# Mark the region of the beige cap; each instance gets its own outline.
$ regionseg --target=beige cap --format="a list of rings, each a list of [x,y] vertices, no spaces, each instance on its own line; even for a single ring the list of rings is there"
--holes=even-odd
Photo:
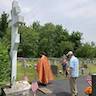
[[[68,55],[66,56],[73,55],[73,52],[71,51],[70,51],[66,54]]]

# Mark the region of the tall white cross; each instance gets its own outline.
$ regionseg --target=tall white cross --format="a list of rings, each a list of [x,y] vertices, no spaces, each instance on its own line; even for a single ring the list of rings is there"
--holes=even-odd
[[[18,30],[19,24],[24,22],[24,18],[23,17],[19,15],[21,11],[20,12],[20,8],[17,1],[15,0],[12,2],[12,6],[11,15],[12,20],[11,25],[12,23],[11,27],[12,25],[11,36],[11,53],[10,51],[11,59],[12,68],[11,77],[11,83],[14,87],[16,80],[17,66],[17,54],[18,46],[20,42],[20,33],[19,35]]]

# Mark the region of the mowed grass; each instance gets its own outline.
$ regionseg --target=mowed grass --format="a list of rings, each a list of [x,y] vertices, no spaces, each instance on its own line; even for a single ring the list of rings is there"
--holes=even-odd
[[[88,69],[91,74],[92,74],[96,73],[96,65],[94,65],[90,64],[89,66],[88,64]]]
[[[24,76],[25,78],[27,75],[29,82],[33,82],[31,81],[34,80],[37,78],[37,74],[35,69],[34,68],[34,64],[36,64],[36,62],[31,61],[27,61],[27,64],[26,69],[24,66],[22,62],[18,62],[17,67],[17,80],[24,80]],[[85,70],[85,74],[83,75],[86,75],[90,73],[91,74],[92,74],[96,73],[96,65],[90,64],[86,65],[89,67],[86,69]],[[58,70],[58,74],[59,75],[55,76],[55,78],[56,80],[61,79],[65,79],[64,74],[61,73],[61,75]],[[62,70],[62,66],[61,68],[60,64],[57,64],[60,66],[57,66],[59,71],[60,70]],[[81,74],[81,76],[82,76],[82,75]]]
[[[25,77],[28,77],[28,81],[31,82],[33,82],[31,81],[35,79],[35,74],[36,72],[34,68],[34,64],[36,64],[36,62],[34,62],[28,61],[26,66],[26,68],[22,62],[18,62],[17,67],[17,80],[24,80]]]

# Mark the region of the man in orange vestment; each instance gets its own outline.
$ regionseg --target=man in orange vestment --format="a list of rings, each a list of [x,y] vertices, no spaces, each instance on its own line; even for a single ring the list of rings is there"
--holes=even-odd
[[[48,59],[46,55],[47,54],[43,52],[42,54],[41,52],[41,57],[38,61],[37,68],[38,78],[40,83],[45,85],[49,83],[49,81],[53,80],[53,75],[51,69],[51,67],[48,61]]]

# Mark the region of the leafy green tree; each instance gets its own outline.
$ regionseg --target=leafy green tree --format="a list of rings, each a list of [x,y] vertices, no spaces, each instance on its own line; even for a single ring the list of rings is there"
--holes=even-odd
[[[60,57],[65,53],[66,53],[70,50],[75,50],[73,49],[78,48],[81,43],[81,36],[80,32],[74,33],[73,32],[70,36],[69,34],[67,30],[68,29],[63,28],[62,25],[55,25],[51,23],[47,23],[43,26],[40,25],[39,22],[34,22],[31,26],[27,27],[28,26],[21,26],[19,29],[21,36],[21,41],[19,49],[18,56],[37,57],[41,51],[46,51],[50,57]]]
[[[4,12],[3,13],[2,15],[1,13],[0,24],[0,37],[2,38],[6,33],[6,31],[8,27],[8,14]]]
[[[3,36],[2,41],[4,44],[5,45],[6,45],[9,50],[11,46],[11,28],[7,28],[6,30],[6,34]]]
[[[57,53],[55,55],[56,57],[61,57],[63,54],[65,54],[66,47],[65,47],[66,46],[66,42],[69,41],[69,33],[68,33],[67,29],[65,29],[62,27],[62,25],[56,25],[56,30],[55,30],[56,38],[54,39],[55,45],[56,45],[56,49],[55,52]],[[56,50],[58,50],[57,52]],[[72,43],[70,42],[70,43]],[[68,43],[69,44],[69,43]],[[69,45],[68,46],[69,46]],[[71,48],[71,47],[70,47]]]
[[[77,49],[77,52],[76,52],[79,57],[90,58],[96,57],[95,56],[96,51],[95,53],[95,51],[96,49],[89,44],[87,43],[81,46],[81,47]]]
[[[47,52],[49,56],[53,56],[54,52],[54,50],[53,45],[55,47],[54,41],[55,35],[55,28],[54,24],[50,23],[48,23],[43,26],[42,27],[39,34],[39,52],[42,51],[46,51]]]
[[[40,26],[39,21],[35,21],[37,22],[33,22],[33,25],[32,23],[31,27],[34,31],[39,32],[41,27],[41,24]]]
[[[19,29],[19,31],[21,35],[21,40],[19,48],[18,56],[30,57],[34,57],[37,56],[38,52],[38,33],[34,31],[34,30],[29,27],[25,26],[21,26]]]
[[[75,45],[74,46],[74,50],[76,50],[82,45],[81,41],[82,37],[83,34],[77,31],[78,32],[72,32],[72,34],[70,36],[70,41],[74,43]]]
[[[59,47],[58,54],[60,55],[58,57],[62,56],[63,54],[67,54],[68,51],[72,50],[73,52],[74,48],[74,43],[73,43],[69,41],[60,41],[62,42],[58,44],[60,44]]]
[[[81,38],[82,36],[80,32],[76,32],[71,34],[70,36],[69,33],[66,28],[63,28],[62,25],[55,25],[51,23],[46,23],[46,24],[42,26],[38,23],[40,22],[32,22],[34,23],[30,26],[22,25],[19,27],[19,31],[21,38],[18,51],[18,56],[31,57],[38,57],[39,53],[42,51],[46,51],[50,57],[60,57],[64,54],[68,52],[69,50],[73,50],[74,52],[74,49],[79,48],[81,43]],[[3,38],[3,43],[4,41],[6,45],[10,48],[10,44],[11,38],[10,39],[11,34],[10,34],[11,29],[9,28],[7,28],[7,31],[4,37]]]

